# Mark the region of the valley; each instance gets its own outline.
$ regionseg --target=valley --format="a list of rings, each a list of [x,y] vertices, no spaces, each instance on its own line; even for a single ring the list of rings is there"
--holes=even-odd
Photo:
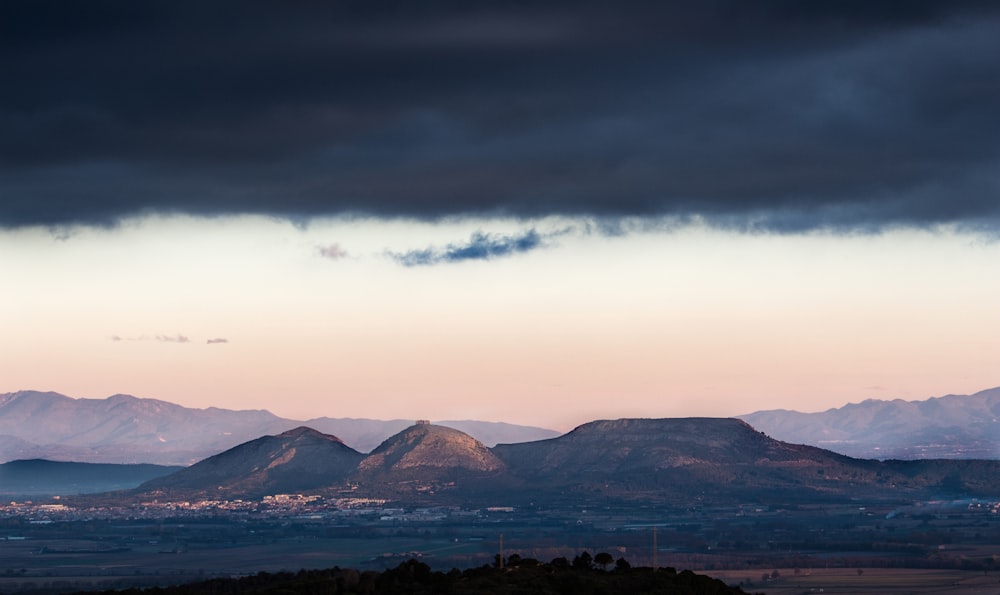
[[[539,503],[526,507],[494,506],[479,508],[406,506],[396,502],[356,501],[286,496],[241,503],[163,503],[159,506],[106,506],[80,510],[48,504],[7,504],[0,509],[0,593],[37,589],[63,590],[175,584],[212,577],[338,566],[382,570],[414,557],[438,570],[473,567],[491,563],[503,539],[503,554],[543,560],[606,551],[637,566],[652,566],[655,542],[657,565],[717,575],[752,592],[773,592],[780,585],[809,583],[838,570],[855,589],[864,575],[873,580],[891,571],[895,575],[933,571],[982,586],[980,576],[1000,580],[995,544],[1000,542],[1000,501],[918,502],[911,505],[763,506],[756,504],[678,508],[644,505],[625,508],[595,501],[575,505]]]

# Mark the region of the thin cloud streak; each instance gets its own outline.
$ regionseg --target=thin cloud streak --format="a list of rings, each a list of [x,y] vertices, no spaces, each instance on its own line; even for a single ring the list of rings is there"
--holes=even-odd
[[[532,251],[544,246],[544,237],[533,228],[519,234],[513,235],[490,234],[478,231],[473,233],[468,242],[457,244],[448,244],[444,249],[429,248],[404,252],[386,252],[387,256],[406,267],[428,266],[474,260],[490,260]]]
[[[111,335],[109,339],[115,342],[128,341],[153,341],[167,343],[191,343],[191,339],[187,336],[179,333],[175,335],[166,335],[160,334],[152,336],[143,335],[136,337],[122,337],[119,335]]]

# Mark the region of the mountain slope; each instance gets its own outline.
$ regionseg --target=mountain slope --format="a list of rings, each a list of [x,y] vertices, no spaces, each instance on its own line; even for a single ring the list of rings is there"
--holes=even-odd
[[[582,487],[587,490],[598,489],[609,495],[632,493],[685,498],[694,493],[698,494],[780,489],[792,486],[813,490],[829,488],[830,480],[862,483],[873,480],[875,474],[871,464],[812,447],[788,444],[770,439],[740,420],[711,418],[686,418],[682,419],[626,419],[597,421],[585,424],[558,438],[532,443],[499,445],[493,450],[508,466],[512,473],[533,483],[541,483],[553,487]]]
[[[967,458],[1000,459],[1000,386],[971,395],[951,395],[920,401],[884,400],[870,400],[818,413],[804,413],[783,410],[761,411],[738,417],[759,429],[781,440],[826,448],[851,456],[882,459]]]
[[[208,458],[178,472],[142,484],[138,490],[148,493],[156,492],[210,495],[214,497],[236,497],[298,492],[342,483],[355,469],[364,456],[344,444],[339,438],[321,433],[306,427],[299,427],[275,436],[264,436]]]
[[[407,428],[386,440],[367,457],[346,446],[337,438],[306,427],[297,428],[276,436],[264,436],[228,450],[175,473],[144,483],[137,491],[148,496],[232,498],[258,497],[269,494],[337,489],[344,487],[345,483],[360,484],[362,493],[414,493],[440,490],[445,482],[448,488],[466,487],[485,477],[495,477],[503,473],[504,464],[482,443],[455,429],[422,423]]]
[[[738,419],[690,418],[686,419],[629,419],[589,422],[558,438],[531,443],[499,445],[492,450],[505,462],[510,473],[531,487],[535,500],[541,492],[562,494],[566,498],[613,498],[640,499],[689,505],[696,503],[847,501],[860,498],[885,499],[922,497],[985,496],[1000,490],[1000,461],[958,461],[884,462],[856,459],[811,446],[791,444],[772,439]]]
[[[352,480],[358,487],[359,492],[374,496],[438,502],[442,503],[475,496],[500,485],[507,485],[504,463],[479,441],[458,430],[423,422],[409,427],[387,439],[361,462]]]
[[[365,475],[422,473],[446,471],[463,471],[477,473],[492,473],[502,471],[505,466],[485,445],[465,433],[455,429],[426,423],[418,423],[387,439],[361,462],[359,472]]]

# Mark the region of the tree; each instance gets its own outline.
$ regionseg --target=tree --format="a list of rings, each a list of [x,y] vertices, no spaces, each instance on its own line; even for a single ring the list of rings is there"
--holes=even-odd
[[[616,562],[616,571],[626,571],[631,569],[631,565],[624,557],[620,557]]]
[[[600,566],[602,570],[606,570],[607,566],[615,561],[612,555],[606,552],[600,552],[594,556],[593,561]]]
[[[583,551],[581,554],[575,557],[572,563],[573,568],[578,569],[591,569],[593,564],[593,559],[591,555],[587,551]]]

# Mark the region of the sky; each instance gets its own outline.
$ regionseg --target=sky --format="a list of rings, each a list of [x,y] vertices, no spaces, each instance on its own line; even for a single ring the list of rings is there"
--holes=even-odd
[[[285,417],[484,419],[568,429],[591,418],[729,416],[775,407],[814,412],[869,398],[921,399],[1000,386],[1000,29],[1000,7],[990,2],[544,2],[300,3],[58,2],[16,0],[0,3],[0,247],[0,392],[49,389],[78,398],[125,393],[199,407],[266,409]]]

